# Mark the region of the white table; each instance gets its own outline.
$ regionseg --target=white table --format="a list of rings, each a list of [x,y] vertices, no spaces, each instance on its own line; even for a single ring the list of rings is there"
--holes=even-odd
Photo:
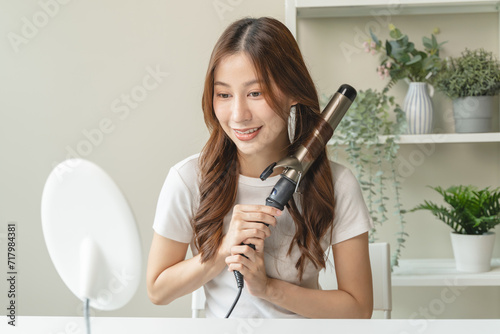
[[[92,334],[159,334],[176,333],[189,334],[193,333],[202,334],[241,334],[312,333],[316,334],[327,333],[367,333],[374,334],[381,333],[410,334],[422,332],[422,323],[405,319],[343,320],[294,320],[272,319],[206,319],[174,318],[139,318],[91,317]],[[400,261],[400,266],[394,269],[392,277],[392,286],[500,286],[500,258],[492,261],[493,267],[490,272],[474,274],[464,273],[456,271],[453,259],[414,259]],[[16,320],[16,327],[8,326],[6,317],[0,318],[0,333],[45,334],[85,334],[84,320],[80,317],[40,317],[18,316]],[[431,319],[425,325],[425,334],[440,334],[444,333],[463,334],[477,333],[486,334],[500,334],[500,320],[482,319],[473,320],[455,319],[451,320]]]
[[[409,259],[405,260],[400,260],[399,266],[393,269],[392,278],[392,286],[500,286],[500,259],[492,259],[492,271],[481,273],[468,273],[460,272],[455,269],[455,263],[453,259]]]
[[[386,334],[390,333],[401,334],[419,333],[420,327],[414,327],[410,321],[406,320],[304,320],[258,319],[253,320],[237,319],[143,318],[129,318],[97,317],[91,318],[92,328],[92,334],[167,334],[171,333],[192,334],[245,334],[312,333],[316,334],[329,333],[355,333]],[[16,328],[7,325],[4,318],[0,326],[0,333],[5,334],[15,333],[30,334],[86,334],[83,319],[76,317],[28,317],[18,316]],[[486,334],[498,334],[500,330],[500,320],[460,320],[433,320],[429,322],[424,334],[440,334],[444,333],[463,334],[477,333]]]

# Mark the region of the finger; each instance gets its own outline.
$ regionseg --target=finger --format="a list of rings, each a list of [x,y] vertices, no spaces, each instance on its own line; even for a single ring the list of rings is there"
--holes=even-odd
[[[277,221],[275,217],[266,213],[260,212],[248,212],[241,214],[240,218],[247,222],[251,222],[262,223],[268,225],[276,226]]]
[[[259,238],[249,238],[245,240],[244,239],[243,244],[249,245],[247,244],[253,244],[255,247],[255,251],[258,252],[262,253],[264,250],[264,240]]]
[[[246,258],[252,260],[250,261],[254,261],[255,257],[255,250],[248,245],[239,245],[237,246],[233,246],[231,249],[231,253],[233,257],[234,255],[237,262],[239,256],[243,256]]]
[[[227,265],[230,270],[237,270],[243,273],[242,270],[248,270],[252,263],[251,261],[242,255],[234,255],[226,258],[225,261]]]
[[[245,256],[247,255],[244,254],[236,254],[226,257],[225,261],[227,265],[231,264],[240,263],[247,267],[252,263],[252,260]],[[252,255],[250,254],[249,254],[250,256]]]
[[[263,231],[268,237],[270,234],[270,230],[268,229],[270,225],[275,226],[277,222],[275,217],[270,216],[265,214],[259,213],[245,213],[241,214],[233,215],[230,226],[235,229],[242,230],[250,228],[259,229]]]
[[[231,263],[229,264],[228,265],[228,271],[238,271],[244,276],[248,275],[247,268],[240,263]]]
[[[242,231],[244,231],[248,233],[247,237],[251,237],[253,236],[259,238],[265,239],[271,235],[271,231],[269,227],[261,223],[247,223],[243,226],[242,227]]]
[[[276,217],[281,215],[282,213],[283,212],[278,209],[270,206],[262,205],[238,205],[234,208],[238,207],[238,211],[245,212],[259,212],[263,213]]]

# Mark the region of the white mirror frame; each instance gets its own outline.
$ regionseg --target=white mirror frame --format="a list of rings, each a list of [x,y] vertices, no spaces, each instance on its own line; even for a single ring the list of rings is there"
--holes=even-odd
[[[142,263],[140,238],[134,216],[124,196],[118,187],[105,171],[92,162],[81,159],[69,159],[56,166],[47,179],[42,196],[41,215],[43,232],[50,257],[59,275],[70,290],[82,301],[89,300],[91,307],[101,310],[115,310],[127,304],[135,293],[141,279]]]

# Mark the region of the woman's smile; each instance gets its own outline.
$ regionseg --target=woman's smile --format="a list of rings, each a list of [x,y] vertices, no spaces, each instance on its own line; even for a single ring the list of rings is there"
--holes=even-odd
[[[242,141],[248,141],[253,139],[257,136],[259,132],[262,127],[254,127],[256,128],[238,129],[233,129],[233,130],[235,134],[236,138]]]

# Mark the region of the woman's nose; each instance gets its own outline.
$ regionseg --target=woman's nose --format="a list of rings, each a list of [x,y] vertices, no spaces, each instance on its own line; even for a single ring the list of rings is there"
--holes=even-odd
[[[234,99],[234,100],[232,108],[232,120],[237,123],[240,123],[251,120],[252,116],[247,102],[246,102],[245,98],[240,98],[238,97]]]

